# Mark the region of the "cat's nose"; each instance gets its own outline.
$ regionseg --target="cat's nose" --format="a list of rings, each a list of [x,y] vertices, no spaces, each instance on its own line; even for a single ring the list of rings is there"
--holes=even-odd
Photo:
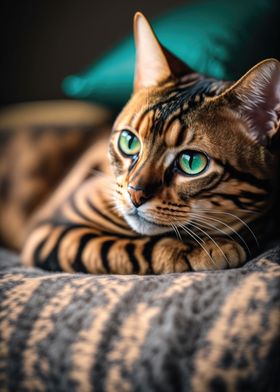
[[[143,187],[136,185],[138,186],[134,186],[130,184],[128,184],[128,192],[132,202],[135,207],[138,207],[145,203],[145,202],[152,196],[148,194]]]

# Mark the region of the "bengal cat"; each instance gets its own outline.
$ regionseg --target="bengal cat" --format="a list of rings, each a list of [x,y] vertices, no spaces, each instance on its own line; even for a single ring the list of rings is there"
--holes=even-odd
[[[110,167],[107,163],[107,137],[97,145],[91,147],[47,203],[35,215],[30,223],[22,255],[24,263],[55,271],[131,274],[151,274],[233,268],[242,265],[252,254],[256,252],[270,221],[273,185],[277,161],[275,149],[277,132],[279,127],[280,99],[280,66],[278,61],[273,59],[265,60],[254,67],[235,83],[220,81],[197,74],[162,46],[157,39],[150,25],[142,14],[137,13],[134,21],[135,39],[137,54],[133,95],[114,123],[109,143]],[[90,167],[99,160],[105,169],[103,174],[92,172]]]

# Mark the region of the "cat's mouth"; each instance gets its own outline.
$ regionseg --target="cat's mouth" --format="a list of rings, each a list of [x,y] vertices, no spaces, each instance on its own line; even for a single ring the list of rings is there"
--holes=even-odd
[[[124,217],[127,222],[133,230],[140,234],[145,235],[156,235],[172,231],[172,229],[169,225],[159,224],[151,221],[145,217],[138,210],[132,211],[134,212],[124,214]]]

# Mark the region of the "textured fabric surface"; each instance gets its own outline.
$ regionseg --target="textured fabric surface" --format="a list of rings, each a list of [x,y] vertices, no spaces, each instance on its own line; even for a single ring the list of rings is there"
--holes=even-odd
[[[175,274],[156,276],[117,276],[109,275],[95,276],[82,274],[50,273],[21,267],[16,256],[3,250],[1,254],[1,273],[0,288],[1,302],[0,325],[0,391],[7,391],[203,391],[278,391],[280,387],[279,368],[280,319],[279,314],[280,288],[280,246],[275,247],[239,269],[214,272]]]

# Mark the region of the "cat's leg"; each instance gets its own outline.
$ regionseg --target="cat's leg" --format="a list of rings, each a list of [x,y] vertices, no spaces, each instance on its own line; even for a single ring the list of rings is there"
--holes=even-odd
[[[215,239],[215,241],[205,241],[202,246],[195,246],[192,250],[188,255],[188,259],[191,266],[194,271],[205,270],[218,270],[230,268],[235,268],[242,265],[246,260],[247,255],[243,247],[238,243],[232,240],[222,239]]]
[[[110,273],[119,274],[156,274],[208,270],[217,270],[236,267],[242,264],[246,258],[246,253],[240,245],[233,241],[218,240],[214,243],[210,241],[203,244],[203,248],[179,241],[172,237],[145,237],[131,238],[101,233],[94,226],[80,225],[70,223],[62,225],[54,225],[50,223],[43,223],[36,228],[29,238],[24,249],[23,258],[25,264],[37,266],[48,270],[74,272],[86,272],[98,274]]]
[[[116,213],[112,197],[112,179],[107,176],[100,176],[96,178],[90,178],[69,193],[66,198],[60,197],[59,191],[42,210],[40,214],[35,218],[26,240],[22,255],[24,263],[28,265],[34,265],[51,270],[61,270],[71,272],[80,271],[94,273],[117,273],[121,274],[134,273],[144,274],[151,273],[164,273],[216,269],[220,269],[237,266],[244,262],[246,257],[244,250],[237,243],[221,240],[215,242],[205,241],[202,247],[191,243],[184,243],[176,239],[169,234],[154,237],[140,236],[131,229],[122,217]]]
[[[168,235],[155,237],[141,236],[133,231],[121,216],[116,212],[112,197],[112,179],[107,176],[98,176],[94,178],[90,178],[73,190],[73,186],[67,197],[60,197],[61,190],[42,208],[40,213],[34,219],[30,228],[23,248],[22,257],[24,264],[37,266],[46,269],[72,272],[109,273],[116,273],[120,274],[137,273],[141,274],[154,273],[184,272],[190,270],[186,255],[191,250],[190,246],[183,243]]]
[[[41,224],[32,232],[27,241],[22,256],[23,260],[26,265],[33,265],[47,270],[73,272],[86,272],[98,274],[110,273],[119,274],[156,274],[178,272],[185,272],[191,270],[187,255],[190,247],[171,237],[149,237],[127,238],[118,237],[113,235],[100,233],[96,228],[84,225],[75,225],[71,223],[64,225],[55,225],[46,222]]]
[[[187,271],[219,270],[231,268],[235,268],[242,265],[246,260],[247,254],[241,245],[234,241],[229,241],[225,239],[215,239],[215,241],[205,241],[201,247],[191,242],[187,244],[172,238],[167,237],[161,239],[154,248],[152,261],[154,272],[157,273],[182,272]]]

